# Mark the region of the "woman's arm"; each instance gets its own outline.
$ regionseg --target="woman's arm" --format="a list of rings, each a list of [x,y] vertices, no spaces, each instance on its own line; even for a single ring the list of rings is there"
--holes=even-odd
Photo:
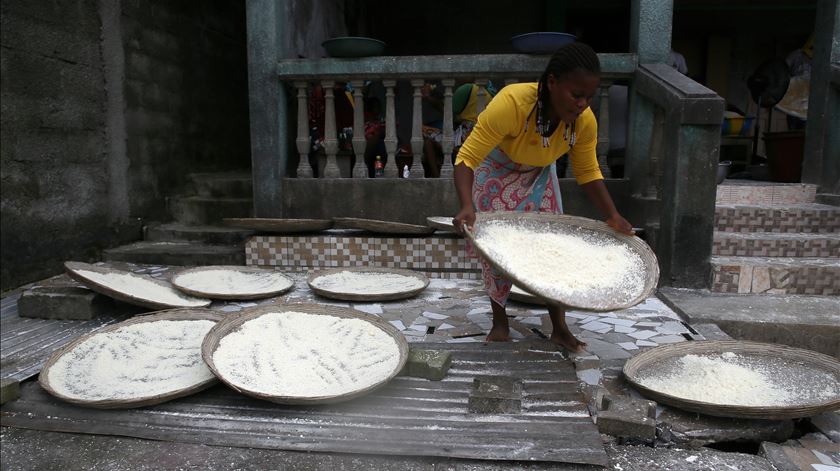
[[[602,179],[597,179],[581,185],[587,195],[604,216],[606,223],[616,231],[629,235],[635,234],[630,223],[623,217],[619,213],[615,207],[614,203]]]
[[[474,174],[472,169],[462,162],[454,166],[454,180],[457,194],[460,202],[461,208],[453,219],[453,224],[455,228],[459,233],[463,233],[463,226],[472,227],[475,221],[475,212],[472,200],[472,189]]]

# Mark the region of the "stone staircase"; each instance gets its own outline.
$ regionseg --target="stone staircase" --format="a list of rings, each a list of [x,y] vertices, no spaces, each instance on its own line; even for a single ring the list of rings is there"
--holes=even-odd
[[[816,203],[816,186],[803,184],[779,184],[764,182],[726,181],[718,187],[713,246],[711,291],[720,293],[767,294],[840,295],[840,207]]]
[[[222,225],[222,219],[229,217],[251,217],[253,209],[250,173],[224,173],[196,173],[189,176],[190,184],[185,195],[167,196],[167,208],[174,221],[167,222],[151,222],[144,227],[144,241],[105,250],[103,256],[105,261],[115,261],[150,264],[189,266],[204,265],[245,265],[244,241],[252,232]]]

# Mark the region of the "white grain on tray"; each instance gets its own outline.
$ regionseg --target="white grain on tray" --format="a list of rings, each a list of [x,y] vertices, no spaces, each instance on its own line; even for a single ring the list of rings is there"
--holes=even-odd
[[[52,388],[64,396],[82,400],[102,400],[109,399],[122,400],[135,399],[164,394],[186,388],[210,379],[214,376],[201,357],[201,344],[206,334],[216,324],[209,320],[160,320],[129,325],[112,331],[96,334],[85,340],[63,355],[49,368],[48,380]]]
[[[418,278],[395,273],[375,272],[341,271],[336,273],[317,277],[312,280],[312,285],[316,288],[331,292],[351,294],[368,294],[375,295],[406,292],[422,288],[426,284]]]
[[[360,390],[380,382],[388,377],[397,368],[400,358],[399,348],[395,340],[383,330],[364,320],[289,311],[269,313],[244,323],[236,330],[222,337],[213,355],[214,366],[226,380],[243,389],[274,396],[301,397],[334,396]]]
[[[269,272],[246,272],[234,270],[218,269],[209,269],[207,270],[200,270],[179,274],[175,280],[177,285],[197,292],[229,295],[259,293],[282,291],[295,284],[292,280],[281,273]]]
[[[476,240],[491,258],[524,284],[530,285],[554,299],[584,298],[589,299],[607,299],[611,301],[629,301],[643,293],[645,283],[645,272],[642,258],[625,244],[605,237],[594,237],[590,231],[581,230],[564,233],[543,232],[503,222],[487,221],[476,234]]]
[[[640,375],[639,383],[652,390],[685,399],[716,404],[743,406],[770,407],[786,406],[804,399],[828,400],[840,394],[840,388],[832,378],[811,378],[813,387],[788,377],[786,367],[765,368],[751,364],[744,356],[731,352],[726,352],[721,354],[709,355],[689,354],[679,357],[672,371],[657,370],[648,375]]]
[[[159,284],[150,278],[130,273],[103,273],[83,269],[75,271],[81,276],[94,282],[133,297],[171,306],[186,307],[199,307],[208,305],[208,300],[192,297],[184,294],[169,286]]]

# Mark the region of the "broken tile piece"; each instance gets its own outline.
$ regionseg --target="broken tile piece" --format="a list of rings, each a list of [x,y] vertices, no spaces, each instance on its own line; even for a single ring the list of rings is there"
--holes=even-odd
[[[617,325],[614,327],[614,331],[620,333],[626,333],[628,334],[636,331],[637,329],[630,327],[622,325]]]
[[[647,330],[642,330],[626,334],[638,340],[642,340],[650,338],[659,335],[659,332],[655,331]]]
[[[639,347],[646,346],[655,347],[659,345],[655,342],[640,339],[635,342],[637,346],[641,346]]]
[[[353,308],[367,313],[376,315],[378,314],[382,314],[383,312],[381,304],[353,304]]]
[[[579,326],[583,329],[600,333],[605,333],[599,331],[606,329],[607,331],[611,330],[612,326],[598,321],[593,321]]]
[[[620,342],[616,344],[618,345],[626,350],[638,350],[638,346],[634,343],[630,342]]]
[[[683,342],[687,340],[681,335],[660,335],[662,336],[651,337],[649,341],[656,342],[659,344],[669,344]]]
[[[423,316],[430,319],[441,320],[447,318],[451,316],[436,313],[428,311],[426,311],[422,313],[422,317]]]
[[[455,343],[474,342],[481,342],[481,339],[477,337],[460,337],[458,338],[454,338],[447,340],[447,343]]]
[[[415,324],[411,324],[413,325],[408,326],[408,329],[420,332],[427,332],[428,327],[425,325]]]
[[[522,324],[538,326],[542,326],[542,318],[538,317],[526,317],[524,318],[518,319]]]
[[[400,320],[393,320],[388,322],[395,326],[398,330],[403,331],[406,329],[406,328],[402,321]]]
[[[445,330],[454,328],[454,326],[450,324],[446,323],[442,323],[441,325],[437,327],[437,330]]]
[[[617,325],[630,326],[634,325],[637,322],[629,319],[613,318],[602,318],[601,321],[607,323],[609,323]]]

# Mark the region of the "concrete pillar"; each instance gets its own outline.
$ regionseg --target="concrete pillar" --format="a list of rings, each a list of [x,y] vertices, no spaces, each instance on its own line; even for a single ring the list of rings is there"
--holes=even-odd
[[[251,0],[246,3],[251,149],[254,210],[255,217],[282,217],[282,180],[285,175],[288,157],[287,112],[286,92],[277,75],[277,61],[285,57],[288,48],[283,31],[290,26],[288,22],[288,5],[286,0]]]
[[[639,63],[667,62],[671,48],[673,8],[673,0],[633,0],[631,7],[630,30],[630,52],[638,53]]]
[[[816,13],[814,51],[810,84],[810,90],[802,178],[802,182],[817,184],[819,193],[840,194],[840,135],[837,131],[840,127],[840,66],[836,65],[840,62],[840,6],[836,0],[818,0]]]

